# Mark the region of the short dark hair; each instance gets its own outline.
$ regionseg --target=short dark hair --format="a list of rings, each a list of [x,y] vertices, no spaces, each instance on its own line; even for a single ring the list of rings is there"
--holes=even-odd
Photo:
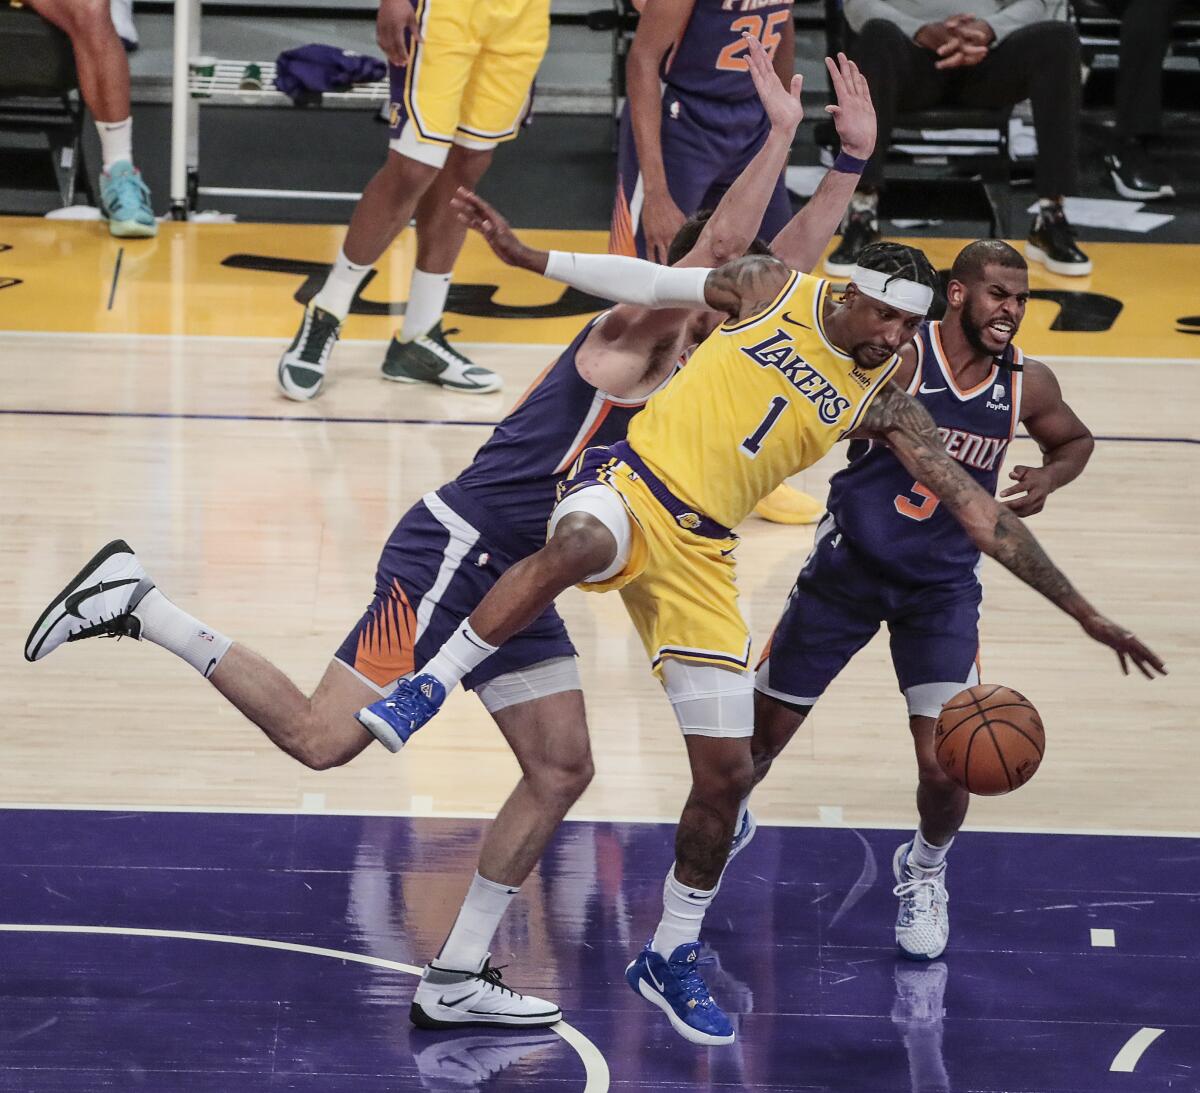
[[[940,278],[922,250],[902,244],[887,242],[880,242],[867,246],[860,254],[856,262],[861,267],[890,275],[888,279],[901,278],[912,280],[933,290],[936,296],[941,290]]]
[[[987,266],[1000,266],[1004,268],[1027,271],[1028,267],[1025,258],[1014,248],[1003,240],[993,239],[983,239],[971,243],[962,249],[956,257],[950,272],[950,278],[965,283],[982,280]]]
[[[668,249],[667,264],[674,265],[689,253],[695,246],[702,232],[715,210],[707,209],[696,213],[683,224],[674,236]],[[744,254],[772,255],[770,248],[762,239],[754,239],[746,250]]]

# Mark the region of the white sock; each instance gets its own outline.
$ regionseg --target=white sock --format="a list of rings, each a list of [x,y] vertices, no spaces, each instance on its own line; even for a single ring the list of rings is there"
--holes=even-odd
[[[476,634],[467,618],[418,674],[432,675],[442,683],[447,693],[453,690],[464,676],[480,664],[499,648],[485,641]]]
[[[451,281],[451,274],[429,273],[414,268],[409,296],[401,329],[398,338],[403,343],[412,341],[428,333],[443,315]]]
[[[653,950],[668,959],[678,946],[698,940],[704,915],[716,894],[717,888],[708,891],[691,888],[677,881],[673,865],[664,884],[663,898],[664,912],[652,942]]]
[[[232,639],[210,629],[173,603],[155,587],[144,597],[133,612],[142,623],[141,637],[178,655],[208,679],[232,644]]]
[[[106,173],[115,164],[122,161],[132,162],[132,118],[128,117],[121,122],[95,122],[101,146],[103,169]]]
[[[312,300],[312,304],[334,315],[340,321],[344,321],[348,314],[353,300],[363,280],[371,269],[371,265],[357,265],[349,261],[345,253],[341,248],[322,288]]]
[[[952,836],[944,845],[938,846],[928,843],[918,827],[908,857],[909,864],[926,871],[934,871],[941,867],[954,840]]]
[[[440,967],[455,970],[478,970],[489,951],[493,937],[506,910],[519,889],[491,881],[476,871],[465,899],[451,932],[436,959]]]
[[[860,212],[869,211],[873,213],[877,213],[879,198],[878,193],[855,192],[852,196],[849,208],[851,212]]]

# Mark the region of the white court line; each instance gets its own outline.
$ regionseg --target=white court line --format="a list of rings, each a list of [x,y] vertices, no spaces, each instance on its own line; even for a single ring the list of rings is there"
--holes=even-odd
[[[152,804],[108,804],[24,802],[0,802],[0,811],[82,811],[216,815],[304,815],[303,810],[293,807],[204,806]],[[1010,827],[972,824],[968,831],[1001,834],[1038,834],[1193,839],[1200,839],[1200,831],[1041,827],[1025,826]],[[495,811],[453,810],[436,810],[429,813],[400,810],[325,809],[321,815],[331,816],[377,818],[394,818],[475,819],[490,820],[495,818]],[[679,815],[623,815],[580,814],[567,816],[565,822],[676,825]],[[843,821],[843,826],[865,830],[912,829],[912,818],[907,815],[891,821]],[[825,828],[831,825],[817,819],[757,820],[759,827],[798,828]]]
[[[1155,1028],[1143,1027],[1129,1039],[1116,1055],[1110,1067],[1110,1072],[1132,1073],[1143,1053],[1158,1037],[1162,1035],[1164,1030]]]
[[[0,932],[17,933],[47,933],[107,935],[164,938],[217,943],[278,950],[318,956],[358,963],[417,976],[422,975],[422,969],[415,966],[359,953],[253,937],[174,930],[87,925],[0,924]],[[577,1052],[584,1067],[586,1079],[583,1093],[606,1093],[610,1085],[610,1076],[606,1061],[597,1047],[578,1030],[564,1021],[549,1027]]]
[[[0,342],[5,338],[55,338],[97,340],[130,339],[171,343],[192,340],[204,342],[219,341],[233,341],[277,344],[288,341],[288,337],[221,334],[156,334],[132,332],[111,332],[12,330],[0,330]],[[1129,357],[1080,354],[1039,354],[1037,359],[1051,365],[1076,362],[1091,364],[1179,364],[1200,365],[1200,352],[1194,355],[1174,357]],[[556,353],[566,346],[567,342],[477,342],[463,341],[456,344],[478,348],[514,349]],[[340,344],[386,345],[389,339],[367,339],[341,338]],[[577,315],[581,327],[591,317],[591,313]]]
[[[1102,929],[1092,928],[1090,931],[1090,942],[1093,947],[1116,947],[1115,932],[1113,929]]]

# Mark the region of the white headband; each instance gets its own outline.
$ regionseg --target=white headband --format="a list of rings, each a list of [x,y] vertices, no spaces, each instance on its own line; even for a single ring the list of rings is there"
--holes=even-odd
[[[932,304],[934,295],[933,290],[927,286],[913,280],[856,265],[849,280],[865,295],[907,312],[924,315]]]

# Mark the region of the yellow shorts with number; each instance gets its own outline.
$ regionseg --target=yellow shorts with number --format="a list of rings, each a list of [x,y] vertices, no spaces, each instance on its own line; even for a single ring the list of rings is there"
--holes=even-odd
[[[600,592],[618,589],[641,640],[657,676],[666,658],[743,670],[749,666],[750,634],[739,610],[734,555],[738,537],[708,538],[685,528],[651,493],[643,478],[619,459],[601,471],[602,488],[610,488],[620,496],[633,522],[629,560],[622,571],[607,581],[579,585],[582,590]],[[567,490],[577,481],[563,483]]]
[[[403,67],[391,66],[391,149],[437,168],[441,166],[453,144],[484,151],[515,136],[528,111],[533,81],[547,47],[549,35],[549,0],[420,0],[416,9],[421,41],[410,44],[409,63]]]

